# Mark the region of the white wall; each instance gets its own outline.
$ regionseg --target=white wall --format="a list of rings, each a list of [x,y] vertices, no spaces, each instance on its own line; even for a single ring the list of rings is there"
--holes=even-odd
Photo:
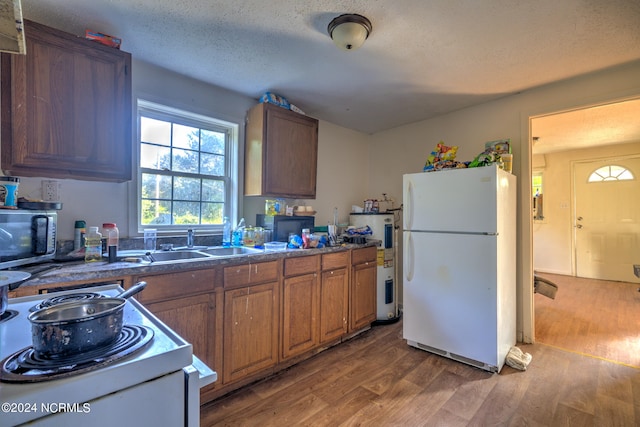
[[[573,235],[572,196],[572,161],[602,159],[612,157],[623,157],[640,153],[640,142],[636,142],[583,149],[546,154],[544,168],[536,169],[543,171],[544,219],[533,223],[534,239],[533,243],[534,255],[534,267],[536,271],[568,275],[574,274],[572,265],[573,253]]]
[[[441,139],[446,145],[459,145],[458,160],[470,160],[483,150],[484,142],[504,138],[511,138],[514,157],[513,172],[519,180],[517,277],[518,301],[518,339],[529,343],[534,339],[533,321],[532,274],[532,231],[530,189],[531,167],[530,163],[529,124],[530,117],[627,97],[640,96],[640,60],[636,62],[582,77],[556,83],[441,116],[378,133],[371,137],[371,160],[369,176],[369,191],[377,193],[383,189],[396,197],[402,193],[402,174],[421,171],[428,154]],[[456,195],[440,195],[444,199]]]

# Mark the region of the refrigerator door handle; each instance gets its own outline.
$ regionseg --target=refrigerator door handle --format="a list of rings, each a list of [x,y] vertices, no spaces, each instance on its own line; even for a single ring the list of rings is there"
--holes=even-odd
[[[405,229],[412,229],[413,216],[412,207],[414,206],[413,199],[413,183],[409,179],[407,186],[407,201],[405,202],[406,210],[404,215],[405,221]]]
[[[406,232],[404,247],[406,251],[404,258],[404,266],[405,278],[407,282],[413,281],[414,271],[414,253],[413,240],[410,232]]]

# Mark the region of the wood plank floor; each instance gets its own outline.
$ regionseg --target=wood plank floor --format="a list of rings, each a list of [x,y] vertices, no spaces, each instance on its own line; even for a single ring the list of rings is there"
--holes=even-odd
[[[518,345],[522,350],[531,353],[534,358],[526,371],[518,371],[506,366],[496,375],[410,347],[402,338],[402,321],[391,325],[377,326],[355,338],[260,382],[246,387],[201,407],[201,426],[582,426],[640,426],[640,370],[635,368],[542,344]]]
[[[535,336],[537,342],[626,364],[640,368],[640,299],[639,284],[589,279],[541,273],[540,276],[549,279],[558,285],[559,289],[554,300],[535,294]]]

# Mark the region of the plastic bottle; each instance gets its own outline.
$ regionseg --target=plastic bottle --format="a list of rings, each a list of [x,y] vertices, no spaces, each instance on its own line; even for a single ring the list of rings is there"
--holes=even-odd
[[[98,232],[98,227],[89,227],[89,231],[85,237],[85,262],[101,261],[102,257],[102,241],[101,243],[102,236],[100,232]]]
[[[230,247],[231,245],[231,224],[228,217],[226,215],[223,220],[223,229],[222,246],[225,247]]]
[[[305,229],[302,229],[302,235],[303,245],[303,249],[307,249],[310,248],[310,240],[311,238],[310,233],[310,229]]]
[[[112,263],[117,261],[117,251],[119,243],[119,231],[115,223],[104,223],[102,226],[103,231],[102,235],[106,241],[106,248],[108,255],[108,262]]]
[[[83,220],[76,220],[74,227],[74,252],[84,247],[84,242],[86,231],[86,222]]]
[[[232,239],[232,244],[234,247],[238,247],[243,246],[243,238],[245,223],[244,218],[242,218],[239,222],[236,228],[233,232]]]

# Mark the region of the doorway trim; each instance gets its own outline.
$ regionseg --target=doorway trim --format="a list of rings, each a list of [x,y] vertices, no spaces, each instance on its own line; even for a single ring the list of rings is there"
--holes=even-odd
[[[533,228],[531,182],[532,170],[532,120],[536,118],[594,107],[622,102],[640,98],[638,88],[618,93],[610,93],[588,99],[563,105],[554,105],[523,110],[520,114],[521,122],[521,149],[520,168],[521,172],[519,194],[519,201],[520,213],[519,220],[521,233],[519,237],[518,252],[519,267],[518,276],[520,285],[518,307],[521,313],[522,330],[517,339],[524,343],[535,343],[535,314],[533,285]]]

